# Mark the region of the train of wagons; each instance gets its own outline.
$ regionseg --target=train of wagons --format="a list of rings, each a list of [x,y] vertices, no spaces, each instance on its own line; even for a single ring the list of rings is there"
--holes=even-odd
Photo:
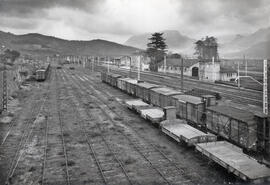
[[[50,64],[47,64],[47,63],[43,65],[38,68],[35,73],[36,75],[36,80],[39,81],[44,81],[46,80],[50,70]]]
[[[190,125],[201,130],[206,130],[234,144],[235,144],[248,151],[268,150],[269,142],[265,140],[265,135],[269,133],[269,123],[262,120],[268,119],[260,115],[256,115],[243,109],[225,105],[220,105],[216,103],[216,97],[212,95],[202,94],[194,96],[189,93],[191,92],[183,92],[164,86],[146,82],[142,82],[116,74],[105,72],[101,72],[101,79],[102,81],[131,95],[140,98],[147,103],[163,108],[167,106],[172,106],[176,107],[176,113],[178,118],[186,120]],[[261,125],[264,123],[268,125]]]

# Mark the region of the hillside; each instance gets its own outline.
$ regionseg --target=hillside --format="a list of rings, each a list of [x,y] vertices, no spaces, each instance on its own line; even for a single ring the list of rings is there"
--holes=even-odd
[[[270,56],[270,40],[269,40],[265,42],[256,43],[258,44],[253,45],[247,49],[238,52],[228,53],[223,56],[230,58],[242,58],[245,53],[246,58],[261,59],[268,58],[269,60]]]
[[[160,31],[164,33],[164,37],[168,46],[168,50],[173,51],[182,51],[193,46],[193,44],[195,40],[181,34],[177,31],[173,30],[167,30],[163,31]],[[124,44],[127,45],[143,49],[146,49],[148,41],[148,37],[149,39],[151,37],[151,33],[144,33],[146,34],[136,35],[135,35],[129,38]]]
[[[19,51],[23,54],[29,54],[37,56],[41,56],[57,54],[68,55],[105,55],[109,56],[116,55],[128,55],[133,53],[138,49],[133,47],[127,46],[104,40],[98,40],[100,39],[95,40],[85,41],[72,41],[61,39],[55,37],[47,36],[35,33],[31,33],[23,35],[17,35],[0,31],[0,43],[8,48],[14,49]]]
[[[225,55],[223,56],[233,56],[233,54],[236,54],[235,58],[236,57],[237,57],[239,52],[241,55],[246,54],[247,56],[260,57],[260,58],[269,55],[265,50],[268,48],[269,50],[268,44],[270,40],[270,27],[268,28],[263,28],[251,34],[245,36],[237,35],[236,36],[233,40],[225,44],[221,45],[220,49],[220,53]]]

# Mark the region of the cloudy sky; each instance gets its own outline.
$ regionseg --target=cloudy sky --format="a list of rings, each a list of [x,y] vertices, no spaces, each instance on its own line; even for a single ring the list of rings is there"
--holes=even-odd
[[[177,30],[184,34],[194,38],[200,38],[207,35],[213,35],[217,36],[224,35],[250,33],[255,31],[260,28],[270,26],[270,0],[0,0],[0,30],[7,31],[18,34],[33,32],[54,36],[66,39],[87,40],[98,38],[105,39],[122,43],[132,35],[148,32],[152,32],[164,30]]]

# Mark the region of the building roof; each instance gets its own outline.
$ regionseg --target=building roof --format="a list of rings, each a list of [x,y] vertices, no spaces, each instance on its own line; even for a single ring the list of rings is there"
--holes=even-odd
[[[167,68],[169,66],[177,67],[181,67],[181,59],[177,58],[167,58],[166,61]],[[199,60],[197,59],[184,59],[183,64],[184,67],[189,67],[199,62]],[[164,65],[164,60],[163,60],[157,64],[159,65],[157,66],[161,66]]]
[[[248,125],[252,125],[256,124],[254,118],[254,114],[248,111],[237,108],[231,106],[225,105],[218,105],[216,106],[211,106],[207,108],[207,109],[212,111],[232,118],[238,120],[248,123]]]
[[[229,66],[221,66],[220,68],[220,72],[223,73],[237,73],[237,71],[231,67]]]

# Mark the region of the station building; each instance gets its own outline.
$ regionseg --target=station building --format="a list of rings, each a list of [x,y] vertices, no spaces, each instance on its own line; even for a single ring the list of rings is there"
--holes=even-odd
[[[210,61],[201,61],[197,59],[185,59],[183,63],[183,71],[185,76],[188,76],[196,78],[203,81],[207,81],[211,82],[218,81],[234,81],[237,77],[237,71],[230,67],[221,64],[223,63],[219,61],[214,62],[209,60]],[[181,63],[180,59],[171,58],[167,58],[169,59],[166,59],[166,67],[164,67],[164,61],[160,62],[159,64],[158,71],[161,72],[172,73],[181,74]]]

